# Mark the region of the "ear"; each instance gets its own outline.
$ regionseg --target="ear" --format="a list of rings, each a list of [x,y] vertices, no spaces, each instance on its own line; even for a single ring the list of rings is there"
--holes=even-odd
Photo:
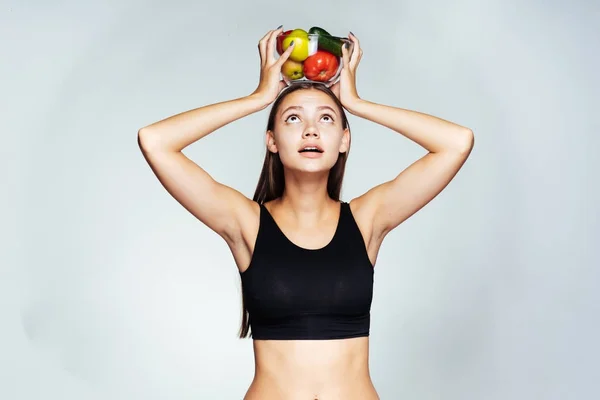
[[[343,133],[339,151],[341,153],[345,153],[349,150],[350,144],[350,132],[348,128],[346,128]]]
[[[270,130],[266,130],[266,146],[269,151],[273,153],[277,153],[278,152],[277,147],[275,143],[274,133]]]

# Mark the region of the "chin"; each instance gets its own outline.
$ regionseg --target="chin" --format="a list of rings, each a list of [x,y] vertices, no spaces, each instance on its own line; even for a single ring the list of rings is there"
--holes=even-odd
[[[299,172],[314,173],[328,173],[333,167],[338,160],[316,159],[309,159],[307,160],[301,160],[294,162],[292,166],[289,167],[294,170]]]
[[[313,167],[306,166],[295,169],[295,171],[310,174],[324,174],[329,173],[330,169],[332,168],[324,167],[318,167],[316,166],[314,167]]]

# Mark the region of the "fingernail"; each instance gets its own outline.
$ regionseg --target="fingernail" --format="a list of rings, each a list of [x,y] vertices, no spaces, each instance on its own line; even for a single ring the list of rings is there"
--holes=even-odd
[[[276,28],[276,30],[280,29],[284,26],[282,25],[280,25],[280,26]]]
[[[290,47],[294,45],[294,41],[293,39],[290,43]]]
[[[344,45],[345,48],[348,49],[350,48],[348,47],[350,47],[348,42],[345,42]]]
[[[356,36],[351,32],[350,30],[350,34],[353,36]]]

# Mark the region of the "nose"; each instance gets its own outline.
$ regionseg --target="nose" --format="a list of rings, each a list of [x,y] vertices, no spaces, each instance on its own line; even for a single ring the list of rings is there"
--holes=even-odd
[[[318,137],[319,135],[319,133],[316,127],[313,126],[315,125],[309,125],[304,132],[303,136],[306,137]]]

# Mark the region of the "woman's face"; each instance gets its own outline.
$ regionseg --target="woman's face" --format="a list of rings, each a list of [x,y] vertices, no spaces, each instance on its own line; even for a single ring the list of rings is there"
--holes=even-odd
[[[349,130],[342,127],[342,117],[335,102],[325,93],[318,90],[299,90],[290,94],[282,101],[275,117],[274,132],[267,131],[267,146],[270,151],[278,153],[283,164],[286,168],[298,171],[311,172],[329,171],[336,163],[340,152],[347,152],[349,144]]]

